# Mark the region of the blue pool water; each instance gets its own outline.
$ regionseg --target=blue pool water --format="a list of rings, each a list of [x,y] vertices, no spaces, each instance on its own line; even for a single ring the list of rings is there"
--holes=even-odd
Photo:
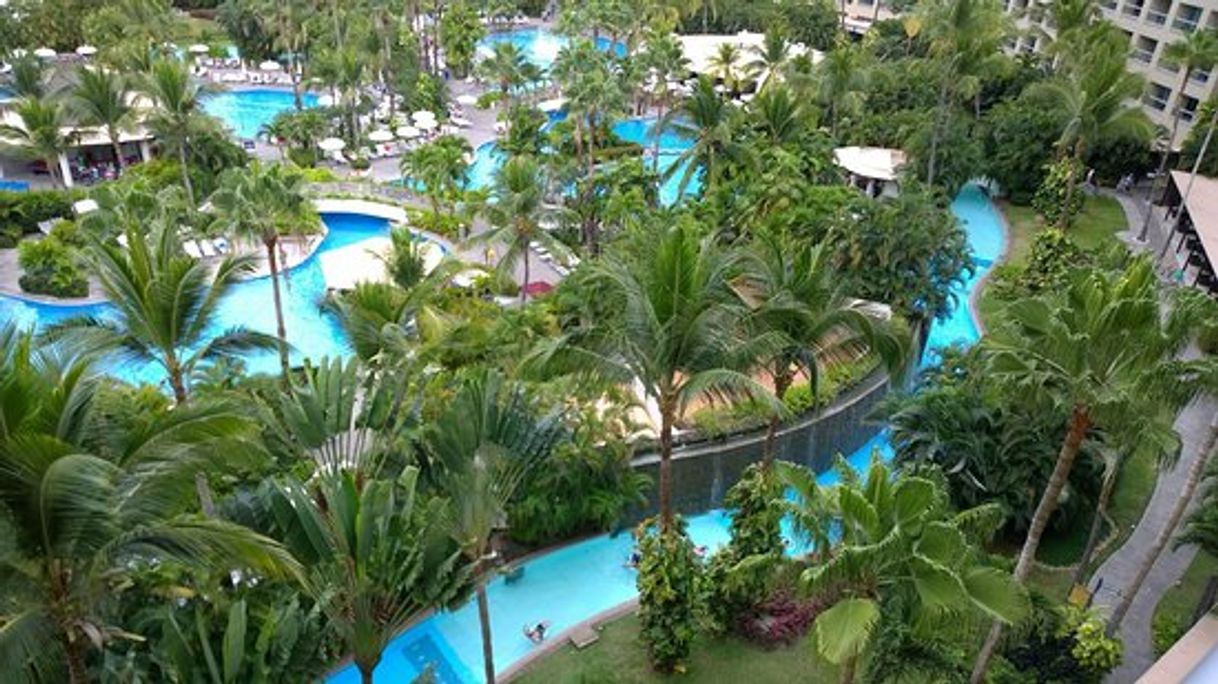
[[[523,626],[547,619],[553,635],[637,596],[634,571],[624,566],[634,544],[629,534],[603,535],[569,545],[524,563],[524,576],[510,585],[497,578],[488,584],[493,648],[499,673],[528,654],[535,647],[522,633]],[[472,602],[455,611],[436,613],[390,643],[376,672],[377,682],[410,682],[429,662],[435,664],[442,684],[474,684],[483,682],[480,633],[476,606]],[[928,346],[933,348],[946,344],[972,344],[980,337],[968,307],[968,296],[992,262],[1001,255],[1004,239],[1001,219],[984,194],[974,186],[967,186],[950,207],[965,228],[975,256],[977,272],[956,288],[957,303],[949,317],[932,325]],[[722,509],[688,518],[689,532],[695,543],[716,549],[729,541],[729,517]],[[893,450],[882,432],[846,459],[857,471],[865,468],[876,450],[887,460]],[[356,684],[359,680],[358,670],[349,665],[329,677],[326,684]],[[839,479],[832,470],[817,477],[822,485],[832,485]],[[800,546],[792,540],[791,549],[798,552]],[[783,532],[791,540],[789,529]]]
[[[308,260],[287,272],[281,280],[286,332],[292,348],[291,358],[298,363],[305,358],[318,359],[324,356],[345,356],[351,352],[337,320],[319,309],[319,304],[326,291],[318,254],[369,238],[389,235],[389,225],[385,219],[353,214],[325,214],[322,218],[329,230],[323,242]],[[208,332],[212,337],[236,324],[273,335],[276,329],[270,277],[260,277],[237,283],[220,305],[217,320]],[[66,306],[37,303],[11,297],[0,296],[0,323],[13,320],[23,327],[39,327],[78,315],[114,316],[113,306],[105,303],[81,306]],[[110,373],[127,381],[161,383],[165,375],[158,366],[132,362],[122,363],[115,361],[107,369]],[[249,372],[279,373],[277,354],[269,352],[246,357],[245,364]]]
[[[290,90],[250,88],[220,92],[207,98],[202,105],[206,112],[221,119],[240,138],[256,138],[263,126],[271,122],[277,114],[294,108],[294,96]],[[317,94],[306,92],[302,94],[303,106],[310,107],[316,106],[318,99]]]
[[[478,42],[478,51],[481,59],[492,53],[496,44],[507,43],[516,45],[526,60],[546,71],[551,67],[561,49],[570,42],[567,38],[544,28],[533,27],[515,30],[490,33]],[[612,50],[619,56],[624,56],[626,52],[625,46],[619,43],[615,44],[607,38],[601,36],[597,41],[597,46],[606,51]]]

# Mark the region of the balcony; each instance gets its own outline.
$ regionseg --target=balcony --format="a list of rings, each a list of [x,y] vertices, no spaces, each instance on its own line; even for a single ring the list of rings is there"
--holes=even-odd
[[[1147,11],[1144,19],[1149,23],[1162,26],[1166,24],[1168,16],[1166,12],[1154,9]]]
[[[1166,109],[1167,105],[1167,99],[1164,97],[1147,94],[1143,99],[1143,103],[1157,110],[1162,111]]]
[[[1153,55],[1153,50],[1150,50],[1142,48],[1136,48],[1131,51],[1130,58],[1143,63],[1148,64],[1152,61]]]
[[[1199,84],[1203,84],[1207,82],[1210,76],[1210,72],[1207,70],[1195,70],[1190,76],[1190,80]]]
[[[1122,10],[1122,13],[1127,16],[1134,17],[1139,17],[1143,9],[1143,5],[1139,3],[1135,4],[1131,3],[1125,5]]]
[[[1173,28],[1184,33],[1192,33],[1197,29],[1198,21],[1194,19],[1190,19],[1183,17],[1178,17],[1172,24]]]

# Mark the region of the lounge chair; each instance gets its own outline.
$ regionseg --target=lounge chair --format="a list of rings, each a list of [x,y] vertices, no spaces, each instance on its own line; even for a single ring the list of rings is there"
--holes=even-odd
[[[201,239],[196,242],[201,253],[206,257],[214,257],[218,254],[214,247],[209,240]]]
[[[230,247],[228,240],[224,238],[214,238],[211,242],[217,253],[221,255],[228,254]]]
[[[203,255],[195,241],[191,240],[186,240],[182,242],[183,252],[192,258],[199,259],[203,257]]]
[[[451,123],[461,128],[469,128],[473,126],[473,124],[470,120],[460,116],[455,116],[450,119]]]

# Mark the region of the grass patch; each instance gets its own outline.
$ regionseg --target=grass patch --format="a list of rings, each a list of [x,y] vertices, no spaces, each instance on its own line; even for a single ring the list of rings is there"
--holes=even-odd
[[[1182,578],[1165,592],[1156,607],[1152,623],[1156,652],[1163,653],[1188,630],[1191,618],[1211,576],[1218,574],[1218,558],[1204,551],[1199,550]]]
[[[637,616],[633,614],[603,625],[598,642],[579,652],[568,644],[528,668],[514,681],[524,684],[610,683],[625,684],[652,682],[678,681],[684,684],[716,684],[724,682],[765,682],[836,681],[835,668],[819,659],[815,654],[810,635],[791,647],[767,651],[733,637],[699,638],[695,644],[688,671],[683,675],[664,676],[653,671],[648,663],[645,648],[639,639],[639,624]]]
[[[1118,200],[1104,196],[1088,196],[1080,213],[1068,233],[1081,248],[1088,250],[1102,250],[1117,242],[1117,234],[1128,228],[1124,212]],[[1018,205],[1003,202],[998,206],[1006,218],[1007,228],[1007,250],[1002,259],[1002,263],[1020,266],[1026,260],[1035,234],[1044,227],[1043,221],[1030,206]],[[984,284],[978,298],[978,313],[983,323],[991,322],[1005,304],[991,295]]]

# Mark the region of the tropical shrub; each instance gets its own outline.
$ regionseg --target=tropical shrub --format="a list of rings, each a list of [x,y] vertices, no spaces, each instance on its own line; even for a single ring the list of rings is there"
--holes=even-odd
[[[1041,185],[1046,172],[1046,164],[1053,154],[1053,145],[1057,141],[1061,118],[1060,113],[1034,102],[1028,97],[997,104],[986,113],[982,121],[984,129],[983,146],[985,151],[984,166],[986,175],[996,181],[1001,189],[1013,203],[1027,204]]]
[[[787,389],[782,398],[787,410],[794,415],[801,415],[815,408],[825,406],[834,400],[839,394],[853,386],[876,368],[878,362],[875,357],[870,355],[855,360],[832,363],[823,369],[818,381],[816,396],[813,398],[810,382],[797,382]]]
[[[1110,670],[1120,663],[1121,642],[1104,637],[1103,622],[1099,618],[1078,608],[1048,605],[1041,599],[1036,602],[1036,609],[1027,622],[1029,627],[1023,638],[1012,640],[1003,655],[1020,677],[1031,676],[1031,681],[1007,675],[998,681],[1022,684],[1023,681],[1098,684]]]
[[[703,607],[703,571],[694,551],[694,547],[685,531],[683,521],[678,519],[671,529],[662,530],[650,521],[644,521],[636,532],[641,559],[638,565],[639,617],[641,625],[641,636],[647,647],[652,666],[662,673],[684,673]]]
[[[1151,630],[1152,634],[1152,644],[1156,656],[1161,656],[1169,650],[1188,630],[1177,617],[1163,611],[1157,611],[1152,622]]]
[[[745,638],[766,648],[791,645],[807,634],[822,606],[817,600],[799,599],[787,593],[780,593],[765,600],[755,607],[739,615],[736,622],[736,631]]]
[[[72,212],[72,202],[79,196],[73,192],[53,190],[38,190],[26,192],[0,191],[0,247],[13,247],[21,235],[39,232],[38,223],[52,219],[70,216]],[[6,239],[13,244],[5,244]]]
[[[72,248],[50,236],[41,240],[22,241],[19,246],[18,262],[23,271],[19,279],[19,284],[22,290],[33,294],[41,294],[59,297],[86,297],[89,290],[88,283],[82,270],[77,263],[77,256]]]
[[[1092,256],[1079,247],[1069,235],[1060,229],[1046,228],[1036,234],[1025,264],[1021,266],[1005,266],[993,281],[994,293],[999,298],[1009,300],[1040,293],[1058,291],[1066,285],[1079,269],[1087,267],[1093,263]]]
[[[1070,606],[1063,608],[1064,618],[1057,633],[1059,637],[1072,639],[1071,654],[1081,666],[1099,678],[1116,668],[1121,662],[1123,655],[1123,644],[1120,640],[1109,637],[1105,634],[1105,621],[1095,614]]]
[[[1083,171],[1082,165],[1072,157],[1063,157],[1047,166],[1045,176],[1032,199],[1032,206],[1044,219],[1048,225],[1057,225],[1062,219],[1062,212],[1066,212],[1065,225],[1069,224],[1082,209],[1085,197],[1081,184]],[[1065,205],[1069,194],[1069,206]]]

